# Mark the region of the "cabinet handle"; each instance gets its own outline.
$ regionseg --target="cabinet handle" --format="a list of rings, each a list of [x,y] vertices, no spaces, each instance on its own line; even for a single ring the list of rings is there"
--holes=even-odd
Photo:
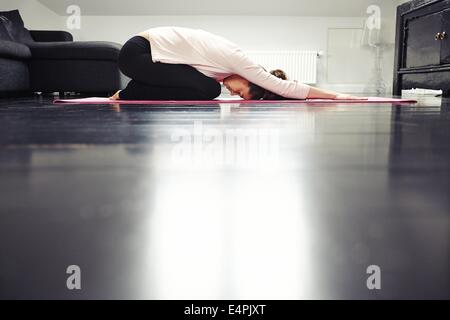
[[[443,40],[445,39],[447,35],[445,31],[444,32],[440,33],[442,32],[438,32],[435,36],[435,40]]]

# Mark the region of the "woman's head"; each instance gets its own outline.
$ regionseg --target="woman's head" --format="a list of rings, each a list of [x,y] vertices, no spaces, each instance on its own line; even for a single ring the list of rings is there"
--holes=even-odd
[[[266,90],[262,98],[264,100],[280,100],[285,99],[285,98],[281,96],[267,90]],[[285,72],[283,70],[279,69],[275,69],[275,70],[270,71],[271,74],[283,80],[287,80],[287,76]]]
[[[272,100],[283,99],[282,97],[275,94],[255,84],[250,82],[244,78],[238,75],[231,75],[223,80],[224,86],[230,91],[231,95],[237,95],[241,96],[244,100],[261,100],[259,99]],[[283,80],[287,80],[285,72],[279,69],[270,71],[270,73]]]
[[[223,80],[223,83],[225,87],[229,90],[231,95],[238,95],[242,98],[246,100],[251,100],[253,99],[253,95],[250,90],[250,82],[244,78],[238,75],[234,74],[234,75],[229,76]]]

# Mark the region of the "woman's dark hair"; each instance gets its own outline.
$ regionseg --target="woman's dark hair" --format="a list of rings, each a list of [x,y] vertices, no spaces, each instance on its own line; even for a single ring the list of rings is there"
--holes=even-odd
[[[266,90],[261,87],[256,85],[252,83],[249,83],[249,92],[252,97],[252,100],[261,100],[259,99],[268,100],[281,100],[285,98],[276,94]],[[283,70],[279,69],[275,69],[275,70],[270,71],[271,74],[283,80],[287,80],[287,78],[286,74]]]

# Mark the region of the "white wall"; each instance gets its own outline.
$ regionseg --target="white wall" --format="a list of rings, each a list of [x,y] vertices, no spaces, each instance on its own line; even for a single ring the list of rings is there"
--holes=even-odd
[[[251,16],[136,16],[132,17],[120,16],[87,16],[82,19],[82,29],[72,31],[76,39],[83,40],[90,40],[99,39],[123,43],[134,34],[154,26],[173,25],[205,29],[211,32],[216,33],[227,38],[241,46],[245,50],[294,50],[298,49],[313,50],[322,50],[326,54],[319,59],[318,73],[318,86],[331,89],[348,92],[362,92],[366,87],[366,83],[329,83],[328,79],[329,75],[327,71],[327,50],[328,40],[327,36],[329,28],[364,28],[365,17],[323,17]],[[392,86],[393,48],[385,53],[383,79],[389,91]],[[356,64],[353,69],[346,66],[334,68],[338,74],[346,72],[350,74],[360,72],[362,67]],[[384,40],[393,44],[393,31],[384,35]],[[385,26],[387,30],[393,29],[393,24],[386,21]],[[373,62],[367,62],[371,67]]]
[[[328,33],[329,28],[364,28],[366,13],[361,11],[361,17],[316,17],[280,16],[174,16],[84,16],[82,11],[81,29],[77,30],[69,30],[74,36],[76,40],[102,40],[123,43],[134,34],[141,31],[152,27],[166,25],[173,25],[204,29],[223,36],[238,44],[245,50],[271,50],[275,49],[286,50],[304,49],[311,50],[322,50],[326,54],[319,60],[318,79],[318,86],[346,92],[362,92],[367,83],[343,83],[329,82],[328,63],[327,59]],[[1,8],[6,9],[18,7],[22,13],[27,27],[34,29],[62,29],[67,30],[66,23],[67,17],[60,16],[36,1],[21,1],[1,0]],[[387,44],[383,61],[383,80],[389,92],[392,86],[394,48],[395,7],[404,0],[391,1],[387,0],[380,5],[382,16],[382,42]],[[347,73],[346,79],[353,78],[357,79],[361,72],[361,65],[357,65],[353,68],[343,64],[342,68],[339,64],[331,69],[336,73]],[[367,67],[373,65],[373,61],[367,61]]]
[[[211,32],[216,33],[227,38],[241,46],[245,50],[291,50],[302,49],[327,51],[327,31],[329,27],[353,27],[360,28],[363,24],[363,19],[359,18],[298,17],[255,17],[233,16],[169,16],[129,17],[100,17],[88,16],[83,19],[83,27],[75,33],[78,39],[92,39],[93,34],[89,31],[95,29],[95,33],[98,38],[122,43],[135,33],[151,27],[166,25],[173,25],[205,29]],[[318,85],[326,86],[327,82],[326,63],[326,55],[320,60],[318,74]],[[111,33],[111,25],[121,26]]]
[[[47,30],[56,29],[61,29],[64,24],[65,18],[58,15],[40,3],[34,0],[0,0],[0,11],[7,11],[17,9],[19,9],[22,17],[27,28],[36,30],[41,29]]]

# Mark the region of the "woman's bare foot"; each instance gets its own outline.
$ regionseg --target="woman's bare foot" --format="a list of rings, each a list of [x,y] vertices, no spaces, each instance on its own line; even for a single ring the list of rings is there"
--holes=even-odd
[[[109,97],[109,99],[114,100],[118,100],[120,99],[119,94],[121,91],[122,90],[118,90],[113,96]]]

